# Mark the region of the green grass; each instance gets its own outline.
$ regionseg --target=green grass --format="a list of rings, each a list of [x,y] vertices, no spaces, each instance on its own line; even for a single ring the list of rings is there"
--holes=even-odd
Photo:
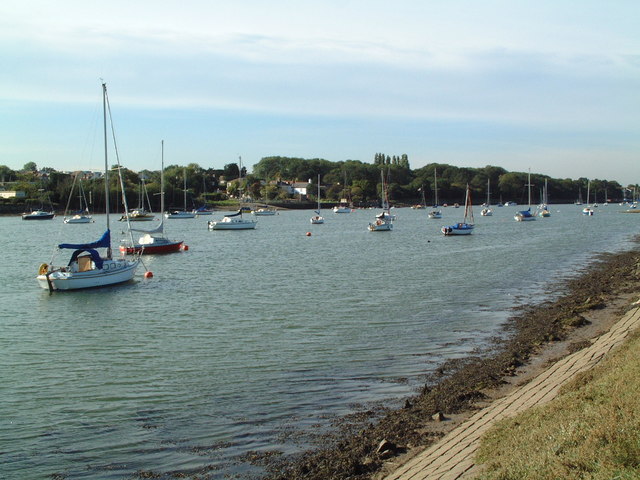
[[[635,333],[619,348],[606,357],[600,365],[578,376],[562,389],[559,396],[551,402],[500,422],[483,437],[476,460],[484,465],[484,473],[476,477],[483,480],[568,479],[640,479],[640,334]]]

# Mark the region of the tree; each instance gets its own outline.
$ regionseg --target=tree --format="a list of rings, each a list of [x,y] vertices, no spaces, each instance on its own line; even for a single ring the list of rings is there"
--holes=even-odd
[[[37,166],[35,162],[31,161],[32,162],[27,162],[23,167],[23,171],[28,172],[37,172]]]

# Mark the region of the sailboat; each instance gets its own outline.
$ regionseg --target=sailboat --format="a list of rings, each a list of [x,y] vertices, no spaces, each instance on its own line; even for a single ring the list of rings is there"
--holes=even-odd
[[[390,213],[390,205],[388,197],[388,190],[384,178],[384,171],[381,169],[381,179],[382,181],[381,186],[382,202],[384,209],[384,211],[376,216],[376,220],[369,223],[368,228],[369,231],[391,231],[393,228],[393,217]]]
[[[173,241],[168,239],[164,232],[164,220],[161,215],[160,223],[156,228],[149,230],[131,228],[132,231],[144,233],[139,239],[137,243],[133,243],[120,245],[120,251],[129,254],[135,253],[146,254],[161,254],[177,252],[187,248],[182,241]],[[161,202],[161,211],[164,211],[164,199],[165,195],[164,188],[164,140],[161,143],[161,188],[160,192]]]
[[[55,214],[50,200],[49,198],[50,210],[48,211],[44,210],[44,205],[39,209],[32,210],[30,213],[25,213],[27,212],[21,214],[22,220],[49,220],[54,218]]]
[[[114,259],[112,255],[110,223],[109,186],[108,146],[107,137],[107,123],[108,101],[106,84],[102,83],[103,103],[104,138],[105,188],[106,230],[98,240],[91,242],[79,244],[62,243],[58,245],[58,249],[69,249],[74,250],[68,263],[62,266],[55,266],[51,263],[44,263],[40,266],[37,278],[39,286],[50,291],[59,290],[71,290],[107,286],[131,281],[140,262],[139,256],[128,258],[124,256]],[[116,153],[121,188],[123,183],[119,167],[120,163]],[[103,258],[97,249],[106,249],[106,254]],[[123,200],[126,207],[126,198],[123,192]]]
[[[411,207],[413,209],[426,209],[426,203],[424,189],[424,185],[421,185],[420,189],[418,190],[421,192],[422,196],[422,203],[420,204],[416,204]]]
[[[486,203],[484,207],[481,211],[481,215],[484,216],[492,216],[493,212],[493,211],[490,207],[490,179],[488,179],[487,182],[487,199]]]
[[[321,212],[320,191],[320,174],[318,174],[317,187],[317,210],[315,211],[316,215],[312,217],[311,218],[310,220],[311,224],[323,224],[324,222],[324,217],[321,216]]]
[[[544,218],[552,216],[548,208],[548,195],[547,191],[548,183],[547,179],[545,177],[545,183],[542,196],[542,202],[540,206],[539,216]]]
[[[446,236],[463,235],[468,235],[472,234],[474,227],[474,220],[472,208],[471,193],[468,183],[466,189],[464,214],[463,221],[454,225],[444,226],[441,228],[441,232]]]
[[[442,219],[442,211],[438,209],[439,206],[438,202],[438,198],[437,175],[437,171],[438,170],[434,169],[434,201],[433,210],[428,213],[428,218],[435,219]]]
[[[519,211],[514,215],[514,219],[521,222],[526,221],[532,221],[536,219],[536,217],[531,211],[531,188],[530,173],[529,169],[527,186],[528,188],[528,209],[526,210]]]
[[[240,230],[255,229],[257,222],[256,220],[248,220],[243,218],[242,216],[245,209],[241,207],[236,213],[225,215],[221,221],[208,221],[208,228],[211,230]]]
[[[151,211],[151,207],[150,203],[148,199],[146,187],[143,179],[141,179],[140,186],[138,207],[127,214],[126,212],[120,219],[120,221],[126,221],[126,220],[138,222],[145,221],[153,221],[155,218],[154,214]],[[147,204],[150,206],[148,211],[145,207],[145,197],[147,197]]]
[[[590,180],[588,180],[587,193],[587,197],[586,201],[587,205],[582,211],[583,215],[589,216],[593,216],[594,215],[594,211],[589,204],[590,190]]]
[[[65,224],[78,224],[91,223],[94,221],[92,217],[89,213],[89,210],[81,180],[78,180],[78,174],[76,174],[72,185],[65,212],[64,221]],[[66,213],[69,209],[69,207],[73,193],[76,181],[78,181],[78,188],[79,196],[78,194],[80,210],[76,214],[70,217],[66,217]]]
[[[186,169],[185,167],[183,176],[184,186],[183,190],[184,196],[184,209],[181,211],[176,210],[171,212],[167,212],[165,215],[166,218],[171,219],[191,219],[196,217],[196,213],[193,211],[187,211],[187,196]]]

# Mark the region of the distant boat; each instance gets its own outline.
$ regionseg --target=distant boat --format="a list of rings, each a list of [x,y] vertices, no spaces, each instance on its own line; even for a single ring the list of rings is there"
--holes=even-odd
[[[394,219],[390,213],[389,208],[388,192],[384,177],[384,171],[381,170],[381,190],[382,204],[386,207],[384,211],[376,216],[376,220],[374,222],[370,222],[367,229],[374,232],[379,231],[391,231],[393,228],[393,219]]]
[[[185,167],[183,177],[184,186],[183,190],[184,198],[184,209],[181,211],[177,210],[165,213],[165,217],[168,219],[191,219],[196,217],[196,213],[192,211],[187,211],[187,191],[186,184],[187,186],[186,171]]]
[[[424,189],[424,185],[422,185],[419,190],[421,192],[422,196],[422,203],[420,204],[416,204],[411,207],[413,209],[426,209],[426,203]]]
[[[151,206],[147,194],[146,185],[145,187],[144,179],[141,179],[139,192],[138,207],[121,216],[120,221],[127,221],[127,219],[131,222],[153,221],[155,219],[155,215],[151,211]],[[148,211],[145,206],[145,196],[147,200],[146,204],[149,206]]]
[[[64,222],[66,224],[81,224],[92,223],[93,219],[89,212],[89,210],[81,180],[78,181],[79,201],[80,210],[75,214],[73,216],[67,217],[66,212],[68,211],[71,199],[72,198],[75,184],[78,179],[78,175],[74,175],[74,179],[65,211]]]
[[[33,211],[29,213],[23,213],[21,216],[23,220],[46,220],[53,219],[55,214],[53,211],[46,211],[38,209]]]
[[[543,191],[542,198],[542,202],[539,208],[539,216],[545,218],[552,216],[548,208],[548,198],[547,189],[548,183],[546,178],[545,180],[545,185]]]
[[[317,185],[317,209],[315,212],[316,215],[312,217],[311,218],[310,220],[311,224],[323,224],[325,220],[324,221],[324,217],[321,216],[321,205],[320,196],[321,192],[320,183],[320,174],[318,174]]]
[[[464,214],[463,221],[454,225],[444,226],[440,229],[445,236],[468,235],[472,234],[474,227],[474,220],[472,208],[471,194],[468,183],[466,189]]]
[[[335,213],[350,213],[352,212],[352,208],[350,206],[341,204],[342,205],[336,206],[334,206],[333,211]]]
[[[208,228],[211,230],[240,230],[255,229],[257,222],[258,221],[243,219],[242,216],[244,209],[240,208],[237,213],[225,215],[221,221],[208,221]]]
[[[588,180],[587,195],[587,201],[586,199],[587,206],[582,210],[582,214],[588,216],[593,216],[594,212],[593,208],[589,205],[590,189],[590,180]]]
[[[536,220],[536,216],[531,212],[531,189],[530,172],[529,170],[527,188],[528,186],[528,203],[529,207],[527,210],[523,210],[519,211],[514,215],[514,219],[519,222],[530,221]]]
[[[195,209],[191,212],[193,213],[197,216],[212,215],[214,211],[207,209],[205,205],[204,205],[196,209]]]
[[[433,209],[428,214],[428,218],[435,219],[442,219],[442,212],[439,208],[438,198],[437,175],[437,169],[434,169],[434,202]]]
[[[136,232],[143,233],[136,243],[131,242],[123,244],[119,247],[121,252],[131,254],[135,253],[146,254],[162,254],[178,252],[187,248],[182,241],[174,241],[167,238],[164,231],[164,219],[161,215],[159,226],[149,230],[136,228],[130,229]],[[161,204],[161,213],[164,209],[164,140],[161,143],[161,186],[160,190]]]
[[[490,179],[488,179],[487,182],[487,200],[485,204],[485,209],[484,207],[481,211],[481,215],[484,216],[492,216],[493,212],[493,211],[490,207]]]
[[[252,211],[253,216],[272,216],[277,214],[277,208],[273,207],[269,207],[268,205],[263,205]]]
[[[126,282],[132,279],[140,262],[139,257],[129,259],[123,256],[115,260],[112,256],[109,215],[109,170],[107,148],[107,112],[111,110],[107,108],[107,95],[106,84],[102,83],[105,155],[105,183],[106,230],[98,240],[92,242],[77,244],[62,243],[58,245],[58,249],[70,249],[74,250],[68,263],[62,266],[43,263],[40,267],[37,278],[39,286],[50,291],[59,290],[71,290],[107,286]],[[106,256],[101,256],[97,249],[106,249]],[[118,168],[119,176],[122,169]]]

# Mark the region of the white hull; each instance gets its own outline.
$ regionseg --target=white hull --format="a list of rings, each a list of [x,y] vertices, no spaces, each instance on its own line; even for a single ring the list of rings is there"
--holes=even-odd
[[[93,269],[82,272],[75,271],[78,265],[75,262],[69,267],[54,268],[52,272],[47,275],[42,273],[36,277],[41,288],[45,289],[49,289],[49,281],[53,290],[73,290],[108,286],[126,282],[132,280],[139,262],[138,260],[133,261],[125,259],[116,259],[114,260],[105,260],[102,269]]]
[[[191,212],[181,211],[183,212],[176,212],[166,213],[165,216],[168,219],[192,219],[196,217],[196,214]]]
[[[389,222],[383,222],[379,223],[379,225],[376,221],[375,223],[369,223],[368,228],[368,230],[373,232],[376,231],[392,231],[393,227],[393,224]]]
[[[312,217],[310,220],[311,224],[324,224],[324,218],[320,216],[315,216],[317,217]]]
[[[525,216],[516,214],[514,217],[515,220],[520,222],[531,221],[537,220],[535,216]]]
[[[351,213],[351,208],[347,207],[334,207],[333,210],[334,213]]]
[[[442,217],[442,213],[439,211],[433,211],[429,213],[428,214],[428,218],[435,219],[441,219]]]
[[[486,208],[482,210],[481,213],[482,216],[491,216],[493,215],[493,211],[490,209]]]
[[[264,210],[260,209],[252,212],[254,216],[271,216],[276,214],[276,211],[274,210]]]
[[[72,217],[64,219],[64,223],[71,224],[81,224],[90,223],[94,222],[94,221],[91,216],[81,215],[76,215]]]
[[[461,229],[449,227],[442,227],[441,232],[446,236],[452,236],[471,235],[473,231],[473,228],[465,228]]]
[[[210,221],[208,223],[208,228],[211,230],[240,230],[255,229],[257,222],[248,220],[241,220],[227,221],[223,220],[218,222]]]

